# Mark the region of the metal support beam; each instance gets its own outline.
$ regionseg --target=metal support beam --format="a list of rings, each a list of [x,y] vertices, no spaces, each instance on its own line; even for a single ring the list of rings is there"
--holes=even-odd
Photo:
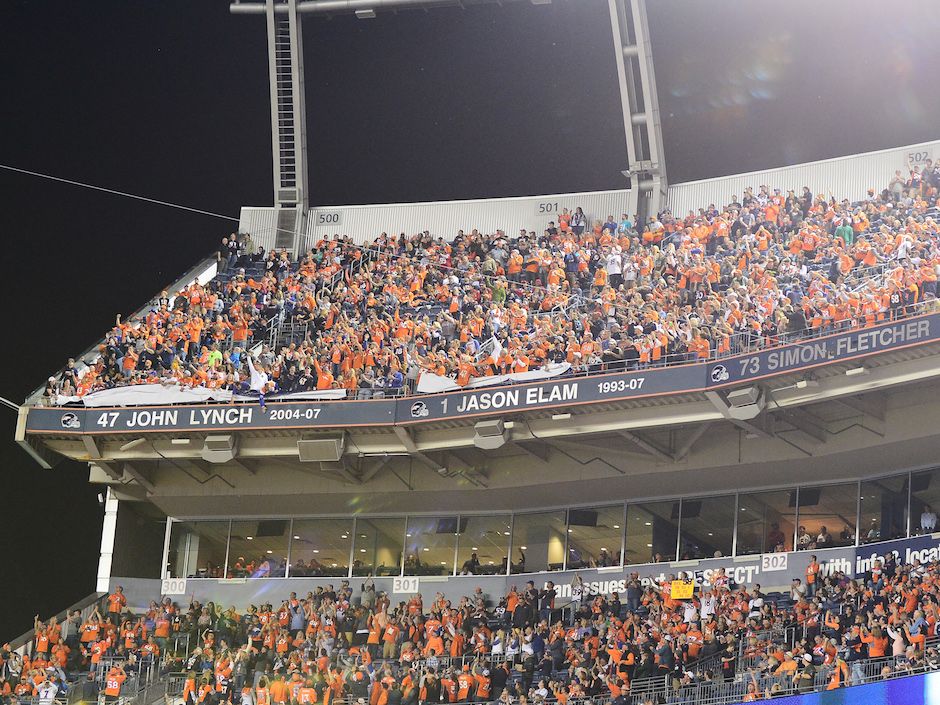
[[[123,472],[119,470],[111,463],[99,460],[92,463],[91,464],[96,466],[102,470],[110,479],[116,482],[123,482]]]
[[[884,394],[873,393],[863,396],[847,396],[837,398],[837,401],[853,410],[865,415],[869,416],[879,421],[884,421],[886,407]]]
[[[361,479],[362,483],[366,483],[372,480],[389,461],[394,456],[384,456],[379,458],[375,464],[363,473]]]
[[[666,175],[658,98],[649,37],[645,0],[608,0],[620,96],[628,166],[623,173],[631,179],[631,187],[637,194],[637,228],[641,230],[648,217],[660,211],[665,201],[668,185]]]
[[[674,457],[675,462],[680,462],[686,458],[694,446],[708,431],[712,425],[711,421],[699,425],[692,433],[679,449],[675,452]]]
[[[227,465],[231,465],[251,475],[257,474],[257,468],[252,460],[243,458],[241,459],[234,458],[226,463]]]
[[[468,458],[466,453],[471,452],[471,449],[463,449],[459,450],[455,448],[451,448],[447,452],[450,456],[454,457],[467,467],[467,468],[475,470],[477,469],[478,465],[473,458]],[[472,451],[476,451],[475,447]]]
[[[305,108],[303,86],[303,51],[300,15],[328,16],[353,14],[362,19],[375,17],[377,12],[455,6],[463,8],[474,5],[500,4],[525,0],[266,0],[262,2],[236,1],[229,5],[231,14],[267,16],[275,192],[275,204],[279,207],[293,204],[297,209],[294,250],[302,245],[302,228],[309,201],[306,161],[307,154]],[[641,228],[648,214],[655,214],[662,206],[667,191],[658,100],[650,46],[645,0],[608,0],[622,108],[627,154],[624,174],[631,179],[632,189],[638,194],[637,214]],[[551,0],[528,0],[533,5],[550,4]],[[293,132],[284,129],[287,121],[293,126]],[[285,121],[286,114],[292,114],[292,120]],[[295,179],[290,180],[291,164]]]
[[[645,451],[650,455],[662,461],[672,463],[675,459],[673,455],[649,441],[632,432],[624,430],[617,431],[617,434],[633,443]]]
[[[396,12],[402,10],[425,10],[448,6],[464,8],[475,5],[502,4],[512,2],[527,1],[534,5],[549,4],[546,0],[304,0],[296,4],[300,14],[328,16],[347,14],[355,14],[361,18],[370,18],[372,13],[383,11]],[[266,10],[265,3],[259,2],[243,2],[237,0],[229,6],[231,14],[256,15],[264,14]],[[282,14],[288,11],[284,3],[278,3],[275,7],[275,13]]]
[[[756,413],[750,412],[747,419],[732,414],[732,410],[722,395],[715,391],[706,391],[705,395],[714,406],[722,415],[726,419],[749,435],[754,437],[769,438],[774,437],[772,417],[764,412],[761,404],[761,411]]]
[[[135,481],[149,494],[153,494],[155,491],[155,487],[138,469],[135,465],[129,462],[125,462],[123,465],[123,472]]]
[[[274,246],[291,248],[296,253],[304,250],[307,211],[309,207],[304,72],[302,24],[300,20],[297,0],[268,0],[260,5],[266,17],[267,31],[271,113],[274,205],[278,208]]]
[[[410,432],[406,427],[400,426],[396,426],[392,429],[401,442],[405,449],[409,453],[415,453],[419,451]]]
[[[178,458],[170,461],[175,465],[197,476],[203,480],[208,479],[212,474],[207,463],[186,458]]]
[[[781,417],[797,429],[811,438],[822,443],[826,442],[828,434],[827,430],[821,426],[818,419],[798,409],[795,408],[786,410]]]
[[[353,475],[349,469],[344,456],[337,462],[321,462],[320,465],[321,470],[337,472],[348,484],[361,484],[361,480]]]
[[[90,458],[94,460],[102,458],[102,455],[94,437],[86,435],[82,435],[81,439],[87,451]]]
[[[527,455],[543,464],[549,463],[549,449],[548,444],[540,443],[527,444],[521,441],[510,442],[509,447],[518,449]]]
[[[400,426],[396,426],[392,429],[398,437],[405,449],[410,455],[424,464],[431,469],[437,471],[442,468],[441,464],[436,462],[423,452],[419,450],[408,428]]]

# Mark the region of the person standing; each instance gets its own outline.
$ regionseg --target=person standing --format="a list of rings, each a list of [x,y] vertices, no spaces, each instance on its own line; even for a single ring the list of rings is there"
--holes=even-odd
[[[806,593],[807,597],[812,598],[815,594],[818,575],[820,571],[820,566],[815,555],[812,555],[806,569]]]
[[[540,620],[544,620],[551,624],[551,615],[554,608],[555,597],[558,596],[553,581],[548,581],[544,589],[539,592],[538,602],[539,606],[539,616]]]
[[[922,533],[926,534],[934,532],[937,522],[937,515],[928,504],[925,506],[920,519]]]

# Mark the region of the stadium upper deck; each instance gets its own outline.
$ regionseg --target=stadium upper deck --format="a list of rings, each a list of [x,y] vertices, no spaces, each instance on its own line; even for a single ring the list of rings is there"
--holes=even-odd
[[[214,269],[111,333],[90,369],[65,370],[40,405],[23,411],[19,432],[41,458],[41,447],[90,462],[92,481],[109,483],[99,588],[128,581],[134,601],[157,590],[156,574],[187,583],[195,598],[245,605],[280,587],[328,591],[328,582],[374,572],[377,587],[400,593],[427,579],[453,600],[471,579],[495,595],[508,591],[515,574],[553,571],[533,580],[539,592],[555,577],[559,596],[572,596],[581,569],[593,608],[630,582],[608,571],[642,570],[652,607],[665,615],[654,583],[689,568],[706,583],[726,571],[738,584],[758,580],[778,589],[809,556],[794,549],[817,546],[831,592],[850,589],[838,574],[869,578],[875,554],[897,550],[908,564],[937,557],[930,522],[934,472],[901,472],[935,465],[936,370],[937,170],[853,203],[749,191],[734,204],[677,220],[665,213],[640,231],[621,221],[577,232],[574,218],[539,237],[468,236],[449,243],[425,235],[358,244],[325,240],[297,264],[280,251],[255,261],[227,241]],[[863,628],[878,646],[857,672],[841,664],[840,644],[825,644],[825,612],[815,600],[802,613],[804,664],[817,686],[879,677],[865,670],[923,668],[924,650],[877,660],[885,638],[876,619]],[[751,680],[735,667],[721,698],[795,684],[785,647],[747,643],[732,658],[764,669]],[[209,395],[244,396],[243,403],[207,405],[192,397],[174,396],[175,407],[124,394],[192,387],[204,378]],[[515,372],[520,355],[546,371],[477,390],[473,372]],[[689,664],[686,631],[669,641],[657,630],[655,652],[672,664]],[[546,673],[555,693],[616,686]],[[724,606],[743,615],[761,596],[736,590]],[[368,366],[394,384],[344,386],[352,374],[369,379]],[[712,685],[681,675],[679,684],[699,700]],[[899,618],[915,639],[922,628],[912,608]],[[513,250],[529,245],[520,270],[509,272]],[[786,566],[781,572],[762,562],[777,547]],[[503,424],[475,423],[476,417],[510,413]],[[465,572],[476,553],[473,542],[493,553]],[[439,385],[421,394],[416,369]],[[785,622],[783,609],[762,610],[771,622]],[[661,566],[638,566],[651,553]]]
[[[786,471],[798,482],[812,481],[822,470],[854,478],[884,471],[882,459],[903,443],[913,466],[932,462],[924,419],[930,416],[940,324],[935,313],[937,264],[937,170],[931,162],[894,179],[885,159],[877,170],[883,188],[849,201],[771,186],[742,190],[721,209],[709,205],[680,218],[668,212],[639,228],[621,213],[579,215],[573,203],[540,233],[466,232],[449,241],[428,233],[363,242],[325,237],[297,261],[282,251],[261,253],[246,234],[128,321],[121,321],[97,348],[62,372],[24,408],[17,437],[43,464],[55,461],[49,451],[92,463],[92,478],[153,499],[170,515],[298,513],[310,494],[330,492],[336,502],[357,502],[362,510],[414,511],[431,497],[441,509],[493,504],[472,489],[499,488],[501,506],[544,508],[580,468],[623,465],[612,453],[632,453],[628,496],[660,495],[662,466],[702,470],[682,477],[690,493],[733,488],[729,466],[751,479]],[[839,430],[847,408],[865,415],[860,428],[885,426],[895,406],[906,421],[875,439]],[[186,484],[189,476],[238,488],[206,506]],[[592,469],[577,495],[590,503],[610,490]],[[540,487],[528,487],[519,462],[541,466]],[[321,475],[287,479],[313,459]],[[728,455],[742,440],[750,439],[746,451]],[[723,193],[738,177],[713,185]],[[778,172],[777,179],[792,187],[793,177]],[[413,462],[431,474],[414,476]],[[405,491],[393,478],[408,475]],[[798,179],[815,182],[805,167]]]
[[[807,186],[801,195],[761,186],[719,209],[712,205],[678,218],[667,212],[637,228],[625,214],[589,223],[581,209],[565,210],[540,233],[522,232],[517,236],[460,232],[451,240],[430,234],[381,236],[365,247],[346,239],[322,240],[295,262],[286,253],[255,249],[250,233],[224,238],[218,252],[219,272],[215,279],[158,296],[140,320],[118,321],[88,365],[71,363],[45,386],[42,403],[63,404],[86,399],[98,406],[112,396],[95,392],[134,385],[170,385],[184,395],[189,389],[222,390],[215,398],[321,393],[319,397],[368,399],[417,391],[443,391],[521,379],[579,373],[627,370],[708,360],[906,317],[936,299],[938,254],[935,209],[940,169],[929,166],[856,203],[813,195]],[[120,404],[134,403],[134,394],[122,394]]]

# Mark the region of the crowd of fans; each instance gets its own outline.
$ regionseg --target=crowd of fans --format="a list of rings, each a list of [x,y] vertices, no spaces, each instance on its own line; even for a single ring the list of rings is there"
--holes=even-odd
[[[6,644],[0,650],[0,701],[5,705],[27,702],[49,705],[57,701],[115,702],[123,695],[125,684],[143,681],[148,671],[158,672],[162,653],[167,649],[178,649],[180,623],[174,616],[168,599],[160,607],[154,602],[146,615],[134,616],[128,611],[126,598],[120,585],[85,618],[79,610],[73,611],[61,624],[54,618],[44,621],[34,617],[34,635],[31,647],[21,654]]]
[[[639,226],[626,216],[588,223],[580,209],[563,212],[540,233],[459,233],[451,241],[431,234],[380,236],[368,246],[356,246],[348,239],[323,240],[294,263],[286,252],[263,252],[247,234],[223,238],[218,255],[221,275],[204,285],[196,283],[171,296],[164,291],[141,320],[118,321],[100,348],[100,356],[87,369],[73,362],[47,385],[46,395],[76,396],[114,386],[175,380],[183,385],[248,391],[247,349],[259,345],[257,365],[269,378],[265,392],[291,392],[340,388],[363,397],[401,392],[424,371],[451,377],[461,386],[480,376],[527,371],[550,362],[569,362],[575,371],[626,368],[697,360],[840,328],[870,325],[906,314],[925,301],[935,301],[940,254],[937,223],[927,212],[936,205],[940,168],[931,164],[904,177],[898,173],[885,190],[856,203],[828,196],[759,187],[717,209],[714,204],[683,216],[666,211]],[[274,317],[289,339],[271,349],[266,329]]]
[[[673,575],[660,583],[631,573],[623,594],[593,595],[576,576],[570,604],[558,604],[556,586],[548,581],[541,589],[532,581],[493,600],[480,589],[453,602],[439,593],[428,603],[420,593],[396,604],[367,577],[356,592],[348,581],[321,587],[301,598],[294,592],[279,604],[252,605],[245,611],[194,602],[184,609],[165,598],[137,616],[128,612],[120,588],[107,598],[107,612],[70,616],[65,639],[60,624],[37,621],[31,655],[22,658],[8,649],[0,650],[0,696],[6,703],[64,689],[75,674],[90,673],[78,685],[97,681],[106,697],[120,697],[124,680],[163,657],[165,671],[180,671],[175,693],[188,705],[226,703],[245,705],[306,705],[339,701],[385,705],[484,702],[511,704],[608,700],[619,704],[647,696],[651,702],[680,701],[703,684],[738,683],[746,701],[826,687],[832,689],[876,679],[940,668],[940,658],[932,644],[937,628],[940,563],[900,565],[891,556],[858,579],[824,571],[812,555],[801,579],[794,579],[789,595],[764,595],[760,585],[734,585],[721,569],[689,599],[672,598]]]

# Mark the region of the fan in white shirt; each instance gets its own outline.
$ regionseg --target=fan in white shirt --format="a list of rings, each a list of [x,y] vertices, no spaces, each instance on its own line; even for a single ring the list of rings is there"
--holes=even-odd
[[[710,593],[705,595],[701,599],[701,604],[700,613],[703,620],[715,614],[718,606],[718,599],[714,594]]]

